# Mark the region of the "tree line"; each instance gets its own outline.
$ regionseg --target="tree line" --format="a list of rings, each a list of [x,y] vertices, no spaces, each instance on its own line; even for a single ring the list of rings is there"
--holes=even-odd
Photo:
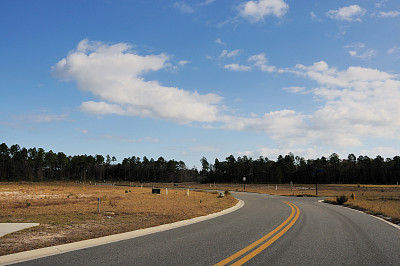
[[[46,152],[43,148],[21,148],[17,143],[9,147],[3,142],[0,146],[0,181],[47,181],[51,180],[62,181],[118,181],[141,182],[173,182],[238,183],[243,182],[243,177],[246,177],[246,183],[271,183],[275,184],[288,183],[349,183],[372,184],[395,184],[400,181],[400,156],[385,159],[378,155],[374,158],[361,155],[357,157],[350,153],[346,159],[340,159],[336,153],[331,154],[328,158],[324,157],[308,160],[290,153],[284,156],[280,155],[276,161],[263,157],[253,159],[246,156],[239,157],[229,156],[223,161],[215,159],[213,165],[204,157],[200,159],[201,169],[193,168],[189,169],[183,161],[169,160],[160,157],[156,160],[145,157],[141,158],[134,156],[123,159],[121,163],[117,163],[115,156],[91,155],[82,155],[68,156],[62,152],[55,153],[51,150]]]
[[[135,156],[123,159],[122,163],[116,163],[117,160],[115,156],[91,155],[82,155],[68,156],[62,152],[55,153],[51,150],[46,152],[43,148],[21,148],[17,143],[9,147],[3,142],[0,146],[0,181],[46,181],[50,180],[63,181],[127,181],[150,182],[180,182],[196,180],[199,175],[196,169],[188,169],[183,161],[165,160],[162,156],[156,160],[145,157],[141,158]]]
[[[255,183],[271,183],[275,184],[288,183],[306,184],[315,183],[323,183],[327,184],[331,183],[374,184],[397,184],[400,180],[400,156],[385,159],[379,155],[375,158],[371,158],[361,155],[357,157],[353,154],[349,154],[346,159],[340,159],[338,154],[334,153],[327,158],[323,157],[315,159],[305,159],[290,153],[285,156],[279,155],[276,161],[270,160],[265,157],[260,157],[255,160],[246,156],[236,158],[231,155],[221,162],[216,158],[214,164],[209,164],[206,158],[201,158],[202,168],[201,174],[209,182],[223,183],[224,182],[243,182],[243,177],[246,177],[246,182]]]

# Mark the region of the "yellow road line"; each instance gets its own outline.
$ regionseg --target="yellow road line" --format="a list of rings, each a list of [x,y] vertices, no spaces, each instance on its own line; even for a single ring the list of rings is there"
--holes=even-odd
[[[295,218],[281,231],[276,235],[268,241],[244,257],[232,265],[241,265],[254,257],[273,243],[289,230],[297,220],[299,216],[300,212],[297,206],[291,203],[282,201],[291,207],[291,213],[289,217],[280,225],[272,231],[258,240],[241,250],[229,257],[214,265],[219,266],[225,265],[228,263],[236,259],[254,248],[260,244],[268,239],[284,227],[293,217],[296,214]]]

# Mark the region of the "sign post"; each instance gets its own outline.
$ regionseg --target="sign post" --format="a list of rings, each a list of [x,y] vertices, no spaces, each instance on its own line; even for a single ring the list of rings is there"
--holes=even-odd
[[[244,186],[244,190],[245,192],[245,187],[246,177],[243,177]]]
[[[101,200],[102,199],[98,198],[98,213],[100,213],[100,208]]]

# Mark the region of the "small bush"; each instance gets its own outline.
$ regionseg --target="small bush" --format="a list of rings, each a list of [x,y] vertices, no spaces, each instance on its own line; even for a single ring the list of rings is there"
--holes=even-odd
[[[229,190],[225,190],[224,193],[225,196],[230,196],[231,194]]]
[[[342,205],[348,201],[348,197],[344,195],[341,196],[339,197],[340,196],[336,197],[336,202],[340,205]]]

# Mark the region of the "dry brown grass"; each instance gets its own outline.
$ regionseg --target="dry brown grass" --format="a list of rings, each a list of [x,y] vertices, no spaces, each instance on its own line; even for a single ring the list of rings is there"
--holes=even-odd
[[[35,227],[0,237],[0,255],[4,255],[27,250],[71,242],[150,227],[192,218],[220,211],[236,204],[237,200],[232,197],[218,198],[218,195],[210,193],[191,191],[189,196],[185,196],[185,191],[168,189],[168,196],[163,188],[161,195],[151,194],[151,188],[106,186],[100,186],[66,183],[0,183],[0,222],[31,222],[40,223],[40,226]],[[98,211],[98,198],[102,199],[100,213]]]

